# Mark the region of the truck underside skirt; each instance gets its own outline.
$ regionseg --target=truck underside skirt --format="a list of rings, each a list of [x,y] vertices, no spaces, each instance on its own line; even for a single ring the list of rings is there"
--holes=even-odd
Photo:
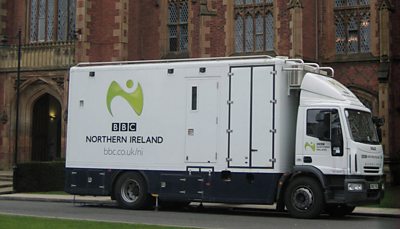
[[[147,170],[138,172],[145,177],[148,188],[150,194],[158,194],[160,199],[166,200],[185,201],[221,202],[230,203],[265,204],[274,204],[278,182],[282,174],[278,173],[231,173],[227,174],[223,172],[198,172],[178,171],[155,171]],[[113,185],[120,174],[128,171],[100,169],[74,168],[66,168],[66,182],[65,191],[71,194],[84,195],[92,195],[105,196],[112,195]]]

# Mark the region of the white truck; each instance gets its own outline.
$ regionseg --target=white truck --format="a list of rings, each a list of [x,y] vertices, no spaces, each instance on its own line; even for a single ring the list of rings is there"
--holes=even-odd
[[[324,212],[337,216],[342,216],[352,212],[356,205],[380,202],[384,192],[383,151],[370,112],[352,92],[333,78],[333,70],[296,59],[274,58],[266,56],[102,63],[82,63],[70,69],[66,166],[66,192],[79,195],[112,196],[122,208],[139,209],[155,203],[155,197],[160,204],[184,205],[193,201],[245,204],[276,204],[278,211],[286,208],[293,217],[312,218]]]

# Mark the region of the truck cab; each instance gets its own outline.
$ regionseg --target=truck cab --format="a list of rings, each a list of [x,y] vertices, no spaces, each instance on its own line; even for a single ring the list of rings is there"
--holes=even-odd
[[[383,168],[383,150],[369,109],[364,106],[352,92],[333,78],[311,73],[305,73],[301,84],[297,123],[294,174],[305,177],[312,173],[323,189],[324,210],[333,215],[344,215],[350,213],[356,205],[378,203],[383,196],[384,185]],[[304,183],[288,193],[287,200],[293,202],[285,204],[289,210],[300,212],[308,210],[317,198],[312,194],[314,190]]]

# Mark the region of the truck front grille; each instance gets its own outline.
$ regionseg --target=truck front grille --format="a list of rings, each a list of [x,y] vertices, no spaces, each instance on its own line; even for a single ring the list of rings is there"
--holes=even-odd
[[[379,167],[371,166],[364,166],[364,173],[379,173],[380,169]]]

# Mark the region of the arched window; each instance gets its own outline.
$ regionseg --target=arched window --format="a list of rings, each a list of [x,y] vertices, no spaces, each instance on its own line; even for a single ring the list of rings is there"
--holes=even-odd
[[[235,40],[234,44],[236,53],[260,52],[269,51],[273,51],[274,47],[274,28],[273,5],[273,0],[235,0],[234,8],[235,14],[235,24],[234,28],[235,32]]]
[[[370,5],[369,0],[335,0],[335,5],[334,12],[335,16],[336,34],[336,53],[339,54],[366,53],[370,52]]]
[[[30,0],[30,17],[29,15],[30,22],[30,42],[50,42],[71,40],[74,36],[75,24],[75,13],[76,9],[75,0]]]

